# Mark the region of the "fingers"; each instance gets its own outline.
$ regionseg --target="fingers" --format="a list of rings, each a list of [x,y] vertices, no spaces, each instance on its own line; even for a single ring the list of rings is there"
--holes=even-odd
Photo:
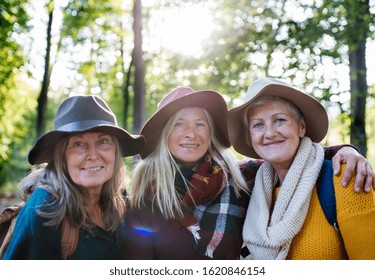
[[[343,159],[340,155],[339,155],[332,157],[332,166],[334,174],[334,175],[338,176],[340,172],[340,169],[341,163],[345,163],[344,157]]]
[[[345,187],[347,186],[352,176],[355,175],[354,189],[356,193],[362,190],[366,192],[370,192],[372,186],[375,191],[375,174],[371,166],[365,157],[359,154],[343,153],[332,158],[332,164],[334,175],[338,176],[340,172],[341,164],[347,163],[346,164],[342,180],[342,186]]]
[[[354,188],[357,193],[363,189],[366,192],[370,192],[372,186],[373,187],[375,191],[374,185],[375,181],[375,176],[374,171],[373,171],[371,166],[366,159],[362,157],[363,158],[360,158],[357,164],[356,173],[356,179]]]
[[[370,164],[368,164],[366,165],[367,171],[367,175],[365,185],[365,190],[366,192],[370,192],[372,186],[375,191],[375,174]]]
[[[358,169],[359,164],[354,160],[347,160],[346,162],[346,166],[344,172],[342,180],[342,186],[345,187],[347,186],[352,176],[355,174],[356,168]],[[357,187],[361,188],[363,185],[364,179],[365,173],[364,169],[359,168],[361,173],[362,171],[362,175],[358,174],[356,174],[360,176],[356,176],[355,185],[355,191],[360,191],[358,190],[360,189],[357,190]]]
[[[363,160],[359,160],[355,169],[356,177],[354,185],[354,188],[355,192],[360,192],[362,189],[366,192],[370,192],[372,186],[373,187],[374,187],[375,179],[375,175],[369,163],[365,159]],[[342,180],[347,182],[350,178],[349,176],[347,181],[346,180],[346,178],[342,178],[344,179]]]
[[[364,188],[365,193],[366,192],[370,192],[372,186],[374,186],[373,180],[374,182],[374,177],[372,177],[368,175],[367,174]]]
[[[367,175],[366,168],[359,168],[359,165],[357,165],[357,170],[360,169],[357,172],[355,179],[354,188],[355,192],[359,192],[363,189],[366,190],[365,186],[365,182],[367,182]]]

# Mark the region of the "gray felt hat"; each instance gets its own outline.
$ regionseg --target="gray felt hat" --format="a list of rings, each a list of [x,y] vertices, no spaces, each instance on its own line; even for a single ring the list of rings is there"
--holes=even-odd
[[[145,143],[144,137],[140,135],[132,135],[117,125],[116,117],[103,99],[98,96],[74,96],[66,99],[62,102],[57,111],[54,123],[54,129],[46,133],[40,137],[30,151],[28,157],[29,163],[34,164],[49,163],[52,159],[53,151],[57,143],[64,138],[76,133],[94,131],[98,131],[115,136],[119,141],[123,157],[138,154],[143,150]]]

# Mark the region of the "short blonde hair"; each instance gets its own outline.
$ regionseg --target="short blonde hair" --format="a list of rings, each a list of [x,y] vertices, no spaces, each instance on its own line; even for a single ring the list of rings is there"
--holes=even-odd
[[[250,113],[258,107],[274,102],[278,102],[286,105],[287,107],[296,119],[298,123],[303,119],[303,115],[299,108],[293,103],[286,99],[278,96],[270,95],[266,95],[268,96],[263,96],[256,99],[247,106],[243,113],[242,120],[243,118],[243,136],[247,145],[252,146],[250,133],[249,129],[250,123],[249,124],[250,117]]]

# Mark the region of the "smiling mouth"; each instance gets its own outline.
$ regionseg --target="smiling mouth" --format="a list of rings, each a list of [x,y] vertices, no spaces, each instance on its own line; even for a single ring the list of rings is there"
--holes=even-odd
[[[195,148],[200,146],[197,144],[181,144],[180,146],[184,148]]]
[[[92,172],[97,171],[98,171],[104,168],[103,166],[96,166],[98,167],[83,168],[81,169],[84,171],[94,171]]]
[[[265,146],[269,146],[279,144],[283,142],[284,141],[273,141],[275,142],[270,142],[262,144]]]
[[[184,148],[196,148],[200,146],[197,144],[181,144],[180,146]]]

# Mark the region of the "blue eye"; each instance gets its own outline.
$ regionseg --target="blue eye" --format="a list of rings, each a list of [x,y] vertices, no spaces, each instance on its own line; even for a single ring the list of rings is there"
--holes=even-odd
[[[103,139],[102,139],[97,143],[102,144],[108,144],[109,142],[109,140],[105,138]]]
[[[85,148],[86,146],[86,144],[82,142],[78,141],[77,141],[73,143],[73,147],[78,148]]]
[[[257,123],[253,124],[251,128],[258,129],[260,129],[264,127],[264,124],[262,123]]]
[[[279,118],[275,120],[274,123],[279,126],[280,125],[281,125],[287,121],[287,120],[283,118]]]
[[[77,140],[77,141],[72,142],[69,146],[75,151],[79,153],[80,153],[84,152],[87,148],[87,143],[80,141]]]
[[[203,122],[200,122],[196,124],[198,127],[204,127],[207,125]]]
[[[96,145],[97,145],[98,148],[106,148],[111,145],[112,145],[113,142],[111,138],[107,137],[104,137],[100,139],[99,140]]]

